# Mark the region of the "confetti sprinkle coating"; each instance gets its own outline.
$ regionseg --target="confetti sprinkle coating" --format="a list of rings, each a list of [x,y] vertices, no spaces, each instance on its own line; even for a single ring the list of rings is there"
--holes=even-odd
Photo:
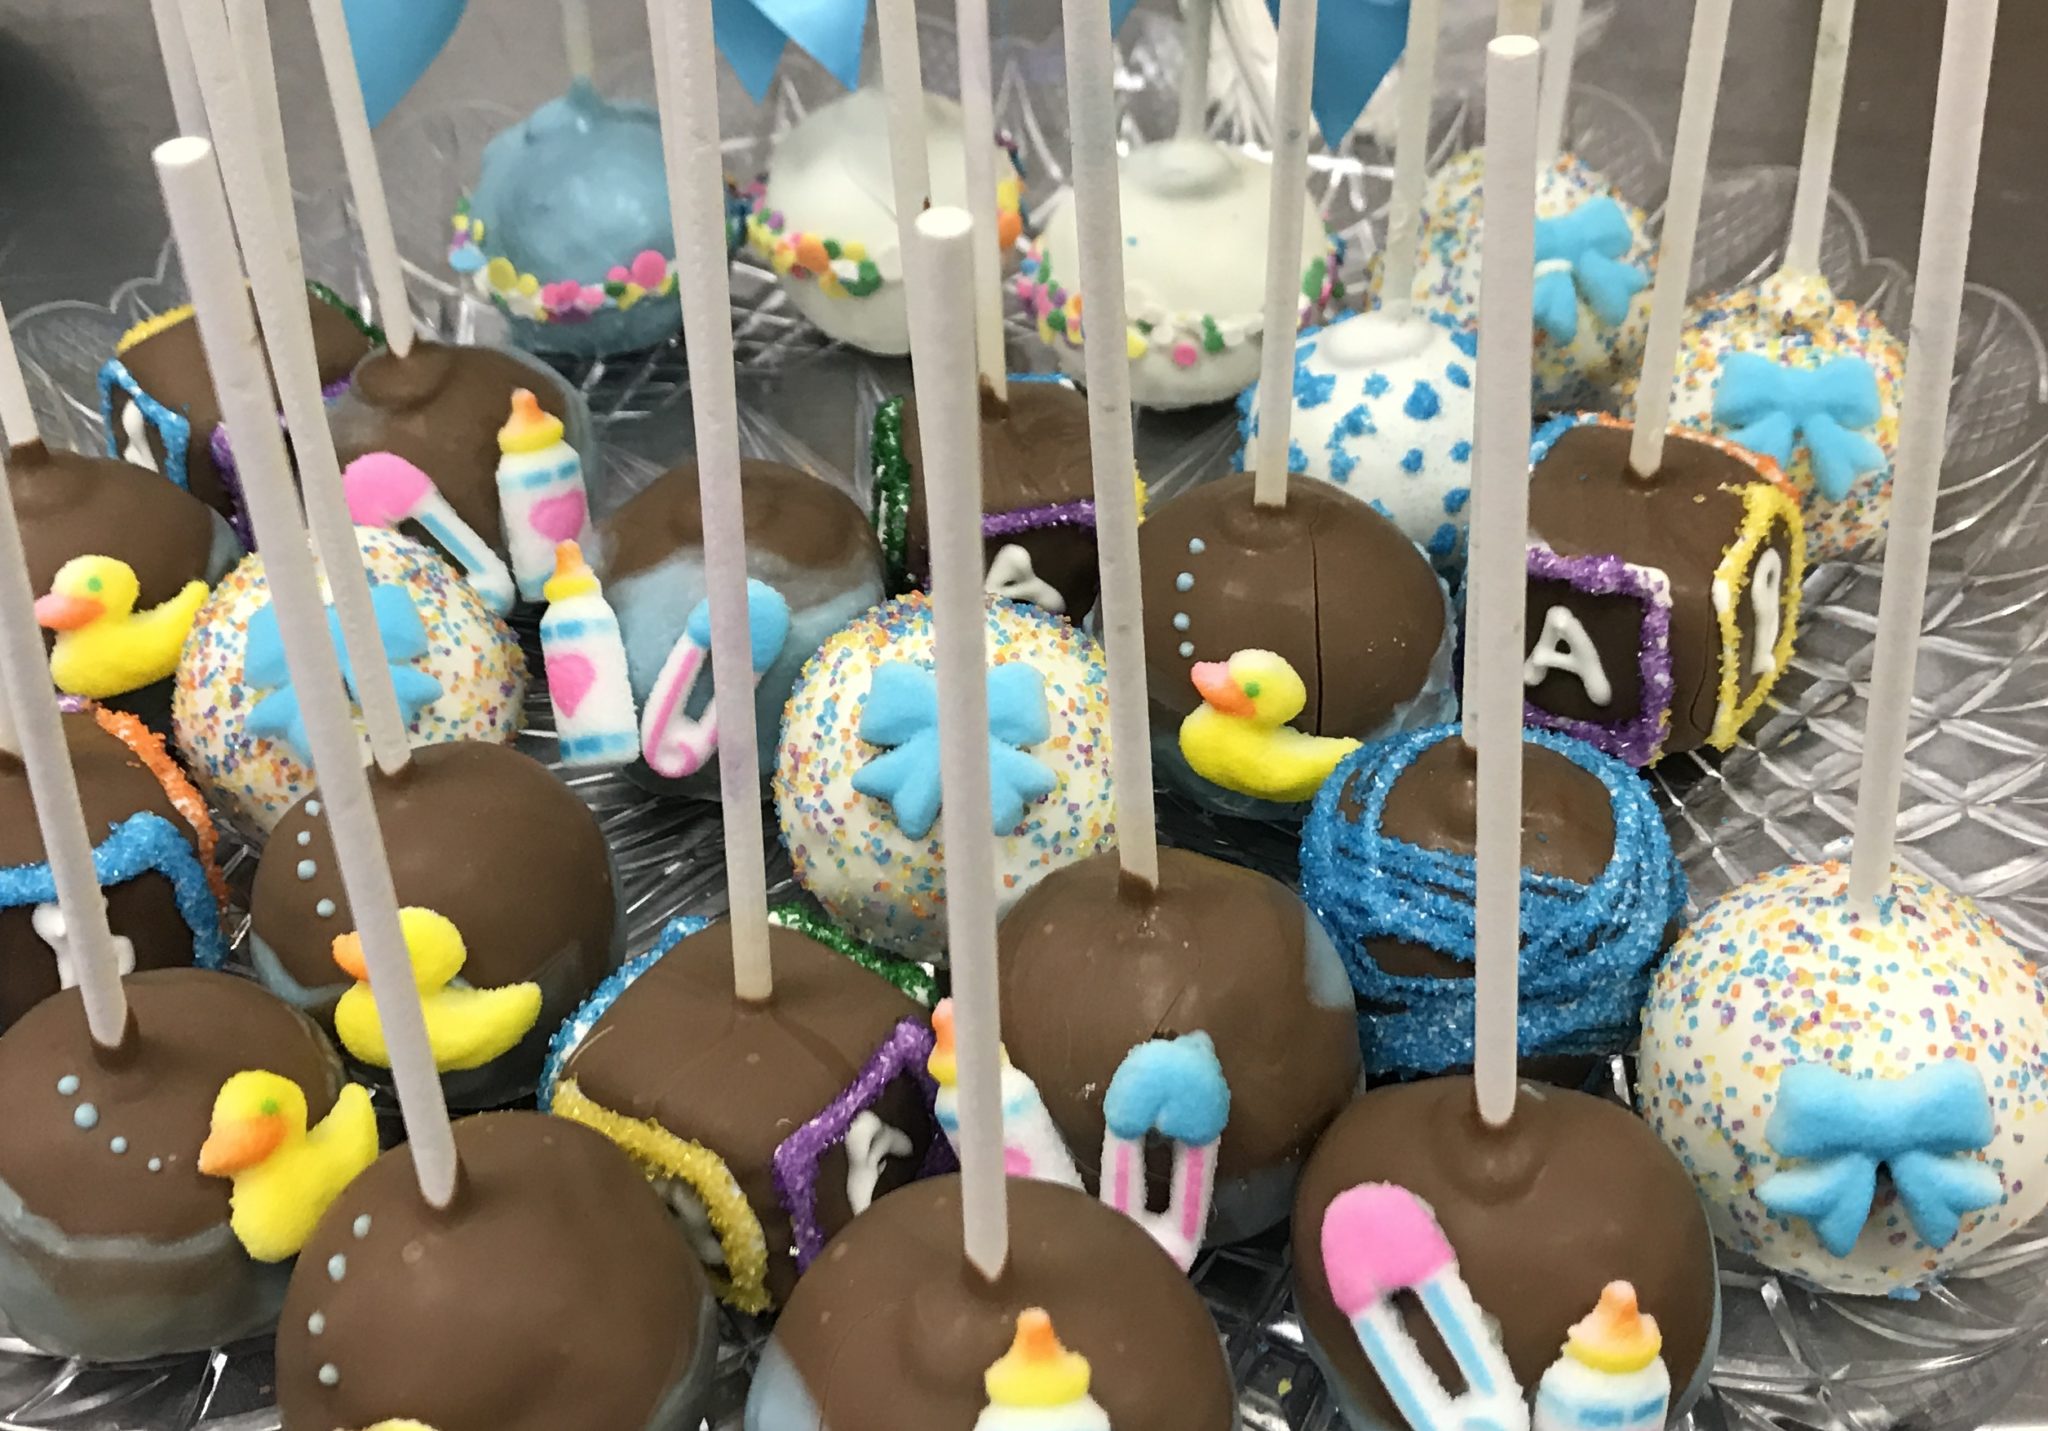
[[[1642,1114],[1697,1181],[1718,1238],[1777,1270],[1833,1291],[1910,1296],[2032,1219],[2048,1202],[2048,997],[2037,972],[1972,901],[1908,870],[1896,869],[1878,920],[1863,920],[1847,909],[1847,867],[1830,863],[1787,867],[1744,884],[1707,905],[1658,970],[1644,1015],[1639,1097]],[[1781,1077],[1794,1064],[1818,1064],[1857,1078],[1900,1078],[1950,1059],[1974,1064],[1990,1094],[1996,1132],[1981,1157],[2004,1181],[2000,1204],[1964,1219],[1957,1238],[1938,1252],[1920,1240],[1888,1182],[1883,1182],[1870,1220],[1848,1258],[1832,1258],[1807,1222],[1774,1217],[1757,1198],[1757,1188],[1781,1166],[1766,1136]]]
[[[176,744],[204,787],[235,818],[266,832],[315,785],[311,772],[285,743],[252,735],[247,718],[264,692],[250,687],[244,679],[250,619],[270,603],[262,556],[252,554],[224,578],[198,616],[175,675],[172,710]],[[507,742],[518,732],[527,679],[524,657],[508,625],[490,612],[454,568],[422,544],[389,531],[358,527],[358,540],[371,583],[402,586],[410,595],[427,631],[428,650],[414,665],[440,683],[442,692],[409,727],[414,747],[466,739]]]
[[[898,828],[884,805],[853,790],[852,775],[884,752],[857,735],[873,672],[888,661],[932,663],[930,603],[916,594],[879,606],[832,637],[808,663],[786,708],[774,780],[777,813],[798,880],[851,935],[895,953],[927,962],[945,957],[944,812],[926,838],[913,841]],[[1048,872],[1109,848],[1115,837],[1107,745],[1107,679],[1099,644],[1064,621],[1032,607],[991,599],[987,625],[989,663],[1028,661],[1043,677],[1052,737],[1028,752],[1052,768],[1058,781],[1050,795],[1028,807],[1023,825],[995,842],[1003,910]]]

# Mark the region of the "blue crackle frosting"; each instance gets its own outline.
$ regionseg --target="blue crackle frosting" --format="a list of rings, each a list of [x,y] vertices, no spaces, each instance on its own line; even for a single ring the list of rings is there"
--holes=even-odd
[[[204,865],[185,834],[171,821],[152,811],[141,811],[116,824],[92,852],[99,886],[106,889],[152,873],[162,875],[171,885],[176,907],[192,935],[194,964],[213,970],[225,966],[228,950],[214,893]],[[0,868],[0,910],[57,902],[55,878],[47,861],[31,864]]]
[[[1427,850],[1381,833],[1381,819],[1392,784],[1428,749],[1458,733],[1448,724],[1367,744],[1340,763],[1319,792],[1304,826],[1301,860],[1304,898],[1331,935],[1359,997],[1376,1011],[1361,1015],[1369,1077],[1423,1076],[1469,1065],[1473,1057],[1474,986],[1472,980],[1390,975],[1366,951],[1369,941],[1390,940],[1423,946],[1469,967],[1474,959],[1475,860],[1469,856]],[[1524,740],[1560,754],[1599,780],[1608,792],[1615,830],[1613,857],[1591,885],[1524,870],[1521,897],[1523,933],[1519,1043],[1521,1056],[1603,1054],[1630,1045],[1667,929],[1686,905],[1686,883],[1648,785],[1629,767],[1568,736],[1527,728]],[[1344,811],[1346,802],[1360,808],[1356,819]]]

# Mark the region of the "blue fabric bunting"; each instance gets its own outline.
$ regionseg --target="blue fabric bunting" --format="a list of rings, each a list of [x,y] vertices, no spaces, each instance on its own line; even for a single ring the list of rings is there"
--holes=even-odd
[[[1312,112],[1326,143],[1334,149],[1348,136],[1368,102],[1402,55],[1405,48],[1409,7],[1408,0],[1323,0],[1318,8],[1313,73]],[[1281,0],[1266,0],[1277,24]]]
[[[1904,1078],[1858,1078],[1821,1063],[1798,1064],[1782,1073],[1766,1137],[1779,1157],[1812,1164],[1775,1173],[1758,1188],[1758,1197],[1775,1215],[1808,1219],[1824,1247],[1837,1258],[1849,1255],[1872,1214],[1879,1165],[1885,1166],[1916,1234],[1931,1247],[1943,1248],[1957,1235],[1963,1215],[1996,1205],[2003,1195],[1998,1172],[1969,1155],[1989,1144],[1994,1134],[1993,1113],[1981,1073],[1969,1063],[1952,1061],[1927,1066]]]
[[[877,668],[863,709],[859,734],[864,742],[890,748],[854,774],[851,783],[857,792],[888,804],[898,828],[915,840],[927,836],[942,806],[938,695],[935,675],[923,666],[895,660]],[[1058,783],[1052,769],[1022,749],[1045,742],[1051,734],[1041,673],[1022,662],[1006,662],[987,671],[992,824],[996,836],[1009,835],[1023,823],[1027,806],[1050,794]]]
[[[1536,221],[1535,322],[1552,341],[1568,345],[1576,339],[1582,302],[1602,325],[1611,328],[1624,322],[1634,299],[1649,283],[1642,268],[1624,261],[1634,245],[1635,235],[1624,210],[1614,198],[1603,195],[1588,199],[1564,215]]]
[[[251,735],[287,742],[304,764],[313,759],[298,696],[293,688],[275,610],[267,603],[249,619],[244,667],[246,685],[267,692],[251,709],[246,724]],[[401,586],[379,583],[371,591],[378,632],[403,719],[409,728],[425,707],[441,696],[442,686],[435,678],[409,664],[429,653],[429,636],[408,592]],[[360,691],[341,633],[338,614],[331,606],[327,612],[330,640],[334,643],[348,694],[360,705]]]
[[[764,101],[787,44],[795,43],[847,89],[858,88],[869,0],[711,0],[716,41],[750,96],[758,103]]]
[[[1829,500],[1842,501],[1857,478],[1882,471],[1887,464],[1883,449],[1867,434],[1882,418],[1882,404],[1875,370],[1865,358],[1841,355],[1814,368],[1786,366],[1754,353],[1736,352],[1724,358],[1714,400],[1714,417],[1734,441],[1789,468],[1796,448],[1809,453],[1816,486]]]
[[[465,11],[465,0],[343,0],[343,10],[370,124],[377,126],[416,83],[447,43]]]

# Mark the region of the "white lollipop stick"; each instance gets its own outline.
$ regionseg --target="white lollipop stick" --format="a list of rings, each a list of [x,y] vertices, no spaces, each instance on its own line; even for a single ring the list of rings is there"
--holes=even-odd
[[[884,94],[887,110],[892,183],[895,199],[899,249],[906,255],[910,250],[915,221],[930,198],[929,157],[915,0],[875,0]]]
[[[1676,383],[1686,306],[1733,0],[1697,0],[1673,153],[1671,186],[1666,208],[1630,452],[1631,467],[1639,476],[1652,477],[1660,470],[1668,431],[1672,392]]]
[[[591,82],[594,74],[594,46],[588,0],[561,0],[565,51],[569,71],[573,81]]]
[[[651,26],[665,41],[666,62],[657,69],[674,233],[694,415],[713,658],[719,677],[714,693],[736,993],[745,1002],[765,1002],[772,993],[755,710],[738,415],[725,228],[725,196],[717,105],[717,65],[710,7],[699,0],[648,0]]]
[[[206,136],[208,132],[207,119],[194,68],[193,56],[178,9],[178,0],[151,0],[151,8],[179,134]]]
[[[1542,28],[1543,0],[1498,0],[1496,29],[1498,35],[1538,35]]]
[[[39,440],[40,436],[24,375],[12,337],[4,305],[0,303],[0,432],[8,446],[20,446]]]
[[[328,90],[342,146],[345,165],[367,255],[378,313],[391,352],[400,359],[409,355],[415,343],[415,328],[406,293],[401,262],[341,0],[311,0],[311,10]]]
[[[1868,917],[1877,913],[1876,900],[1891,887],[1901,784],[1908,737],[1935,515],[1956,355],[1998,9],[1997,0],[1952,4],[1947,12],[1902,408],[1903,416],[1897,454],[1849,882],[1851,906]]]
[[[342,472],[340,486],[352,524],[394,529],[405,521],[415,521],[453,556],[486,606],[498,616],[511,612],[518,594],[510,569],[442,496],[428,474],[398,454],[379,451],[359,457]]]
[[[1856,0],[1824,0],[1820,19],[1802,155],[1784,267],[1796,273],[1818,274],[1840,122]]]
[[[1299,329],[1301,290],[1302,201],[1307,182],[1314,44],[1319,0],[1287,0],[1280,11],[1267,240],[1268,245],[1254,471],[1254,502],[1261,507],[1285,506],[1289,476],[1295,336]]]
[[[305,509],[313,527],[352,670],[373,757],[385,774],[397,774],[410,762],[410,736],[387,661],[353,523],[346,507],[339,462],[323,398],[278,107],[276,79],[263,0],[230,0],[231,14],[224,17],[218,0],[183,0],[186,31],[193,41],[200,88],[210,108],[216,151],[248,268],[282,408],[302,476]]]
[[[1475,434],[1477,481],[1473,503],[1463,739],[1476,750],[1475,1078],[1481,1115],[1496,1127],[1512,1118],[1516,1098],[1522,844],[1522,735],[1530,380],[1533,334],[1536,112],[1542,49],[1532,37],[1498,37],[1488,46],[1486,155],[1489,262],[1482,267]]]
[[[118,1049],[126,1034],[129,1014],[120,981],[119,959],[95,865],[93,843],[82,808],[41,634],[33,613],[34,599],[14,505],[6,497],[6,457],[0,448],[0,709],[0,743],[0,748],[18,748],[29,778],[34,813],[53,878],[65,934],[61,955],[68,954],[81,993],[91,1038],[101,1049]]]
[[[974,221],[978,245],[974,253],[974,290],[970,296],[974,318],[976,356],[980,380],[999,405],[1007,403],[1007,363],[1003,319],[1002,277],[1003,255],[998,243],[997,180],[991,42],[987,0],[957,0],[958,56],[964,141],[967,211]]]
[[[972,301],[975,256],[988,239],[964,210],[935,206],[919,217],[907,291],[916,399],[925,464],[931,553],[931,592],[939,707],[947,883],[946,906],[957,1030],[965,1248],[970,1261],[992,1282],[1007,1261],[1008,1238],[1002,1117],[1003,1106],[996,965],[996,885],[990,788],[979,405],[973,385],[972,333],[957,319]]]
[[[356,920],[420,1187],[430,1205],[446,1208],[454,1195],[458,1165],[444,1097],[422,1016],[387,859],[358,742],[295,495],[283,438],[271,408],[271,388],[210,143],[188,136],[160,145],[154,156],[225,422],[238,434],[238,462],[251,519],[266,558],[266,570],[294,688],[298,692],[344,883]]]
[[[1110,746],[1122,871],[1151,887],[1159,881],[1147,676],[1144,648],[1128,345],[1106,340],[1083,344],[1092,456],[1102,622],[1110,685]],[[1090,323],[1098,334],[1120,335],[1126,330],[1124,252],[1117,156],[1113,50],[1108,0],[1066,0],[1064,23],[1072,147],[1071,173],[1078,230],[1081,288],[1088,295]],[[1212,0],[1193,0],[1206,11]]]
[[[1184,33],[1177,137],[1200,138],[1206,133],[1209,92],[1208,87],[1216,0],[1181,0]]]
[[[1411,0],[1400,82],[1397,144],[1379,308],[1394,322],[1406,321],[1413,308],[1415,276],[1419,265],[1421,219],[1427,181],[1427,166],[1440,36],[1441,0]]]
[[[1544,36],[1545,64],[1537,126],[1537,163],[1546,167],[1559,156],[1564,146],[1564,134],[1579,43],[1583,0],[1555,0],[1550,25]]]

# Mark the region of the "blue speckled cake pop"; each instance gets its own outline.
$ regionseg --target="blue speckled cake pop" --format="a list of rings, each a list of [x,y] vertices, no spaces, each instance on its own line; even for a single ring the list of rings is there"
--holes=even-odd
[[[1337,945],[1360,999],[1369,1077],[1433,1075],[1471,1064],[1473,1053],[1474,824],[1473,759],[1452,725],[1376,741],[1344,760],[1322,788],[1303,829],[1303,894]],[[1651,973],[1686,903],[1686,884],[1648,786],[1629,767],[1577,740],[1530,728],[1525,731],[1523,925],[1519,1050],[1524,1058],[1592,1056],[1621,1051],[1631,1044]]]
[[[675,289],[673,236],[658,117],[652,106],[613,103],[580,78],[565,94],[489,141],[476,186],[458,205],[449,254],[451,266],[511,318],[516,341],[540,352],[595,356],[650,347],[672,338],[682,322]],[[737,203],[728,214],[728,245],[736,248],[740,231]]]

